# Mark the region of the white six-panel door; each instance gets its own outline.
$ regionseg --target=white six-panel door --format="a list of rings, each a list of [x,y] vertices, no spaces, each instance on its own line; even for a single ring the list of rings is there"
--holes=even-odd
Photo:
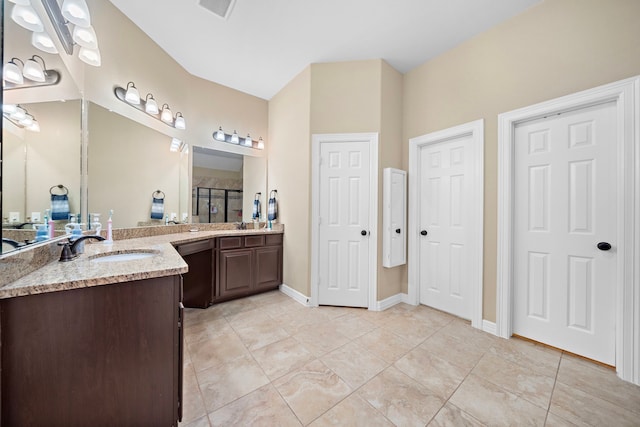
[[[319,196],[319,223],[318,304],[325,305],[369,307],[369,287],[376,285],[370,283],[369,271],[370,231],[370,214],[369,209],[371,185],[370,180],[370,142],[352,141],[354,142],[321,142],[320,147]]]
[[[616,150],[615,103],[608,103],[517,125],[515,129],[514,174],[514,307],[513,332],[517,334],[615,366],[616,228],[617,209],[616,188]],[[601,250],[597,245],[602,242],[610,243],[612,250]]]
[[[466,319],[471,319],[472,315],[473,290],[471,278],[474,273],[475,258],[476,252],[473,245],[471,214],[473,167],[472,135],[465,135],[448,141],[422,146],[419,150],[419,233],[419,268],[420,303],[430,306]]]

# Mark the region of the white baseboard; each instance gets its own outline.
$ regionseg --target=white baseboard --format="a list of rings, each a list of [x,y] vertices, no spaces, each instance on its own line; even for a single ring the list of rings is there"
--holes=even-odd
[[[373,311],[382,311],[387,309],[395,305],[403,302],[409,304],[409,298],[407,294],[402,293],[398,293],[381,301],[377,301],[374,306]]]
[[[493,335],[497,335],[497,331],[496,324],[497,323],[486,320],[483,319],[482,324],[482,330]]]
[[[311,307],[310,298],[296,290],[284,284],[279,285],[279,290],[286,295],[290,297],[299,303],[307,307]]]

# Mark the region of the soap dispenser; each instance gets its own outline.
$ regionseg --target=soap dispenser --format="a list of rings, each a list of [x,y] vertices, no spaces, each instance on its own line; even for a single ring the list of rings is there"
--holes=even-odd
[[[100,214],[101,213],[94,213],[92,214],[91,215],[92,221],[90,227],[93,232],[93,234],[98,235],[100,235],[101,231]]]
[[[77,223],[76,224],[76,219],[75,214],[70,214],[69,224],[68,222],[65,226],[65,233],[68,234],[72,234],[72,231],[77,227],[75,227]]]

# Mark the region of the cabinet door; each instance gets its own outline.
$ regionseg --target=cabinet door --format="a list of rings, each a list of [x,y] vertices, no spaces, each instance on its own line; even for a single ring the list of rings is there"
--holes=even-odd
[[[282,284],[282,246],[269,246],[265,247],[254,249],[255,255],[255,263],[256,275],[255,290],[261,290],[267,288],[274,288]]]
[[[219,262],[219,289],[220,297],[223,298],[248,294],[252,290],[253,266],[253,249],[239,249],[237,250],[220,251]]]

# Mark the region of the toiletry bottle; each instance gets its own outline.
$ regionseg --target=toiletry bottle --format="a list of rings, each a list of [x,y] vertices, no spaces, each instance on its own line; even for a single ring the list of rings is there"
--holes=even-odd
[[[48,208],[46,211],[48,219],[48,228],[49,238],[54,238],[55,236],[55,224],[52,218],[49,214],[50,210]]]
[[[113,210],[109,210],[109,217],[107,223],[107,236],[105,242],[106,243],[111,243],[113,242],[112,233],[112,220]]]
[[[70,214],[69,224],[68,222],[65,226],[65,234],[72,234],[72,232],[75,228],[76,221],[75,217],[76,218],[74,214]]]
[[[78,238],[82,237],[82,224],[76,223],[75,223],[73,228],[71,232],[70,242],[75,242]],[[80,254],[84,253],[84,241],[82,241],[77,244],[76,249],[76,254]]]
[[[168,214],[165,214],[165,225],[168,225],[169,223],[169,218]]]

